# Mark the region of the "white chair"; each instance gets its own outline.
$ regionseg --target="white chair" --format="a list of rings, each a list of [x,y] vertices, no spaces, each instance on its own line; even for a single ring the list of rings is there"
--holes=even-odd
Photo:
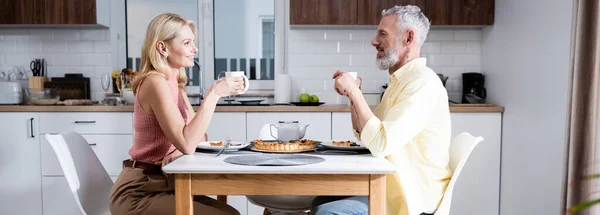
[[[265,208],[264,214],[270,214],[277,215],[282,214],[289,215],[302,214],[306,214],[305,211],[309,210],[311,206],[313,199],[317,196],[247,196],[247,199],[253,204]],[[258,139],[265,140],[276,140],[271,136],[269,124],[265,124],[261,129]],[[276,136],[277,134],[276,130],[273,130],[273,134]]]
[[[446,189],[445,194],[438,208],[435,213],[435,215],[450,215],[451,204],[453,195],[453,189],[456,182],[460,180],[460,174],[463,169],[463,167],[468,160],[472,152],[478,144],[480,142],[484,140],[483,137],[475,137],[468,133],[464,132],[456,136],[452,141],[450,145],[450,159],[449,166],[453,173],[450,181]]]
[[[82,136],[74,132],[68,132],[66,133],[53,135],[49,134],[45,134],[44,136],[51,146],[57,157],[71,191],[80,210],[84,214],[96,215],[105,214],[110,214],[109,209],[109,198],[111,189],[113,182],[88,143]]]

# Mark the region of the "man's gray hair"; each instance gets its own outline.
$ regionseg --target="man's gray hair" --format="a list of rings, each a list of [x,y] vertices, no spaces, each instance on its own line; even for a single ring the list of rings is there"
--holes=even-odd
[[[420,47],[424,43],[428,34],[430,26],[430,20],[423,14],[418,6],[410,5],[404,6],[395,6],[391,8],[382,10],[382,16],[397,15],[397,26],[400,32],[403,32],[409,29],[413,30],[415,33],[416,42]]]

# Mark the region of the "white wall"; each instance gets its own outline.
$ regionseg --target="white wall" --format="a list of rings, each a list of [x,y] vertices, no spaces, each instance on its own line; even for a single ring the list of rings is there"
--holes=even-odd
[[[568,81],[572,8],[573,0],[505,0],[496,2],[494,26],[484,29],[482,40],[482,69],[487,75],[486,81],[488,98],[491,102],[506,106],[503,118],[501,184],[501,214],[506,215],[535,214],[560,214],[560,204],[563,168],[563,155],[565,140],[565,127]]]
[[[27,70],[31,77],[30,62],[36,58],[45,58],[47,65],[47,77],[63,77],[65,73],[81,73],[86,77],[90,78],[90,86],[92,93],[92,97],[98,98],[103,91],[100,79],[102,74],[112,72],[113,68],[111,62],[111,44],[107,37],[110,33],[109,30],[99,29],[0,29],[0,70],[6,71],[13,68],[13,66],[21,66]]]
[[[106,13],[110,13],[111,24],[110,29],[96,29],[68,27],[49,28],[45,27],[21,28],[10,28],[0,29],[0,71],[12,71],[14,66],[23,66],[31,77],[30,62],[36,58],[44,58],[47,63],[47,77],[63,77],[65,73],[81,73],[86,77],[90,78],[91,97],[95,100],[100,100],[104,98],[104,91],[101,86],[101,79],[102,75],[125,67],[124,56],[125,47],[124,38],[124,5],[124,0],[110,0],[110,11],[100,11]],[[27,81],[22,81],[23,86],[27,88]]]
[[[368,102],[374,105],[379,102],[379,93],[383,90],[382,85],[389,83],[389,72],[379,70],[375,63],[376,50],[371,46],[371,41],[376,32],[376,27],[359,27],[355,26],[342,28],[321,28],[292,27],[289,33],[288,46],[288,72],[293,78],[292,100],[297,101],[299,92],[303,89],[308,93],[319,95],[320,100],[329,104],[346,103],[345,98],[341,99],[333,90],[332,74],[339,68],[344,70],[358,72],[363,79],[363,93],[369,93],[366,97]],[[481,62],[480,56],[481,42],[481,29],[460,29],[449,30],[431,29],[427,39],[420,54],[428,59],[428,65],[436,72],[450,77],[446,84],[450,99],[459,102],[462,94],[462,78],[461,73],[468,72],[481,72]]]
[[[133,58],[141,56],[141,47],[144,40],[148,25],[153,18],[163,13],[175,13],[180,15],[187,19],[192,20],[198,24],[198,0],[172,0],[168,1],[162,0],[127,0],[127,18],[128,56]]]

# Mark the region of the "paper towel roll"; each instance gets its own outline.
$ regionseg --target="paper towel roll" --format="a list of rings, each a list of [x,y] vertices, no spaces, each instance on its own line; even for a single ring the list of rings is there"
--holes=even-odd
[[[292,83],[291,76],[290,76],[286,74],[278,74],[275,79],[274,94],[274,102],[277,103],[287,103],[291,102],[291,87]]]

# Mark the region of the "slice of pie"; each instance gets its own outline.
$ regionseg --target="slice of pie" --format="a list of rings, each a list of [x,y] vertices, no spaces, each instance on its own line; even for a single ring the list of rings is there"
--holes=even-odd
[[[222,141],[217,141],[219,142],[209,142],[210,146],[223,146],[226,144]]]
[[[335,146],[347,147],[354,146],[361,146],[351,141],[332,141],[332,145]]]
[[[304,139],[300,140],[299,140],[287,142],[267,142],[260,140],[255,140],[254,143],[255,144],[254,148],[258,150],[272,151],[289,152],[299,151],[310,150],[314,149],[316,146],[316,141],[312,140]]]

